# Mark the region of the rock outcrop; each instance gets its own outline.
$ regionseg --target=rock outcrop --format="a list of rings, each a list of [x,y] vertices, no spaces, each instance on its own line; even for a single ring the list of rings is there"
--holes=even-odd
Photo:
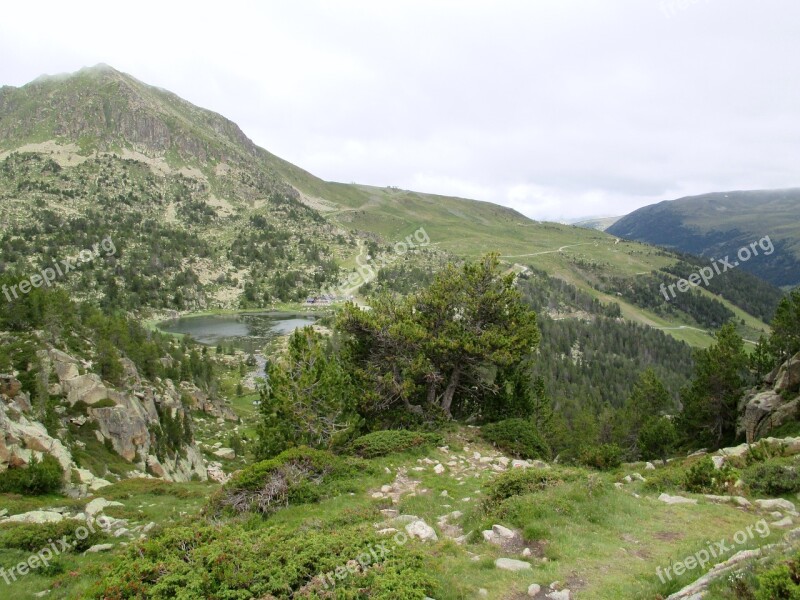
[[[164,415],[180,421],[190,418],[181,400],[181,395],[170,381],[151,383],[141,378],[133,361],[122,358],[123,383],[118,390],[105,382],[96,374],[84,372],[89,365],[58,349],[51,348],[38,352],[44,372],[54,373],[57,381],[48,383],[49,394],[63,397],[63,404],[57,410],[64,426],[90,427],[98,441],[106,443],[121,457],[134,464],[140,475],[146,472],[168,480],[183,481],[208,478],[202,456],[193,443],[187,444],[182,441],[179,451],[165,454],[158,438],[162,433],[161,420]],[[69,447],[62,440],[52,436],[33,414],[30,400],[17,379],[12,375],[0,375],[0,471],[13,467],[24,467],[34,458],[40,459],[46,453],[56,458],[64,471],[66,481],[73,481],[79,494],[99,489],[109,484],[104,473],[93,473],[76,465]],[[83,442],[75,441],[74,445],[83,447]]]
[[[745,397],[743,404],[742,416],[739,424],[739,431],[745,433],[748,444],[754,442],[785,423],[796,419],[800,408],[800,398],[797,394],[800,390],[800,353],[787,361],[765,378],[765,383],[771,387],[765,390],[755,390]]]

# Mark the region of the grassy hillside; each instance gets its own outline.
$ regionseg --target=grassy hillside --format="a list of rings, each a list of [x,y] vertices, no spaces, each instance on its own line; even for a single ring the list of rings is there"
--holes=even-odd
[[[89,240],[86,215],[104,235],[115,234],[124,247],[112,274],[108,269],[87,283],[93,295],[101,300],[111,286],[133,301],[123,306],[131,310],[172,309],[182,311],[267,306],[286,301],[296,302],[340,283],[368,256],[392,252],[394,245],[423,227],[431,244],[404,255],[401,262],[411,270],[433,270],[449,257],[472,258],[491,251],[499,252],[508,267],[521,272],[530,267],[542,270],[605,302],[619,302],[624,318],[658,327],[696,346],[711,341],[695,319],[678,312],[660,313],[600,285],[604,277],[633,278],[676,265],[678,257],[648,245],[625,242],[603,232],[567,225],[532,221],[514,210],[485,202],[386,188],[326,182],[254,145],[236,125],[220,115],[195,106],[167,92],[103,65],[70,75],[42,78],[20,88],[0,88],[0,161],[5,165],[0,178],[0,214],[11,226],[3,233],[3,266],[25,273],[59,248],[76,252]],[[767,326],[746,317],[748,338]],[[168,256],[158,239],[176,239]],[[720,300],[733,314],[736,310],[727,299]]]

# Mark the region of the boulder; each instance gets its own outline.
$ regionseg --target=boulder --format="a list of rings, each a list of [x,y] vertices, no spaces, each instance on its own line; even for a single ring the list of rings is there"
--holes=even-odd
[[[20,514],[10,516],[3,522],[20,523],[34,523],[38,524],[51,523],[56,523],[62,521],[64,518],[63,514],[54,511],[40,510],[36,510]]]
[[[217,457],[227,460],[232,460],[236,458],[236,454],[234,450],[230,448],[220,448],[213,453]]]
[[[0,395],[4,395],[11,399],[15,398],[21,390],[21,382],[12,376],[3,373],[0,377]]]
[[[797,514],[796,511],[795,506],[791,501],[779,498],[777,499],[759,499],[754,501],[755,505],[760,509],[769,511],[776,510]]]
[[[108,398],[108,390],[99,376],[93,373],[88,373],[63,381],[64,390],[67,394],[67,400],[72,406],[79,401],[81,401],[88,405],[92,405]]]
[[[89,517],[94,517],[104,511],[106,508],[114,506],[125,506],[121,503],[116,501],[109,501],[101,497],[94,499],[87,504],[84,511]]]
[[[97,544],[92,546],[85,551],[84,554],[102,552],[110,550],[113,548],[113,544],[106,543],[104,544]]]
[[[499,569],[515,572],[526,570],[530,570],[532,568],[530,563],[519,560],[507,558],[499,558],[495,560],[495,567]]]
[[[438,537],[434,529],[428,525],[422,520],[416,520],[406,525],[405,530],[411,538],[416,537],[423,541],[438,541]]]
[[[680,496],[671,496],[663,492],[657,499],[661,501],[671,505],[676,504],[697,504],[697,499],[688,498]]]
[[[795,418],[800,403],[798,399],[788,402],[782,398],[780,394],[773,390],[768,390],[756,394],[745,401],[745,408],[738,428],[744,432],[748,443],[752,443],[765,435],[770,431]]]
[[[783,364],[778,372],[775,380],[774,389],[777,393],[784,392],[791,392],[800,389],[800,352]]]

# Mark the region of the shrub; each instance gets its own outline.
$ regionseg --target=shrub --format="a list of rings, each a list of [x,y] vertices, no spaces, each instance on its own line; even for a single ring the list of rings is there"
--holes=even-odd
[[[9,492],[30,495],[42,495],[56,492],[61,489],[64,475],[59,462],[52,455],[46,454],[40,462],[34,457],[26,468],[11,468],[0,474],[0,492],[4,493]]]
[[[615,444],[603,444],[599,446],[585,449],[581,454],[580,461],[584,465],[601,470],[609,470],[614,469],[620,466],[622,462],[622,451],[620,447]]]
[[[800,553],[793,558],[757,576],[757,591],[755,596],[757,600],[800,600],[800,565]]]
[[[759,495],[776,496],[793,493],[800,491],[800,475],[793,468],[768,462],[754,465],[745,469],[742,475],[743,482],[748,485],[751,492]]]
[[[334,483],[338,480],[364,472],[365,464],[357,459],[345,460],[326,451],[316,450],[305,447],[297,447],[283,452],[274,458],[257,463],[242,470],[211,498],[211,508],[216,512],[227,510],[237,513],[256,512],[267,515],[284,506],[315,502],[334,493],[337,489]]]
[[[444,440],[440,434],[401,430],[385,430],[371,433],[360,437],[353,441],[351,447],[355,454],[365,458],[372,458],[442,444]]]
[[[683,488],[689,492],[713,494],[724,492],[729,485],[733,483],[734,476],[730,467],[726,465],[719,469],[716,469],[710,456],[705,456],[686,470]]]
[[[508,419],[485,425],[481,430],[481,435],[489,442],[500,449],[516,457],[526,459],[533,459],[548,458],[551,452],[545,441],[541,439],[534,426],[530,421],[523,419]]]
[[[234,522],[218,526],[199,521],[166,529],[135,545],[123,556],[117,558],[89,596],[93,598],[149,598],[153,600],[166,600],[174,598],[281,598],[369,598],[373,600],[392,600],[442,596],[435,575],[440,560],[424,552],[419,543],[396,544],[391,538],[380,538],[370,524],[354,526],[323,526],[298,529],[281,526],[260,527]],[[367,556],[372,560],[368,549],[386,545],[390,551],[385,555],[377,554],[378,562],[364,567],[354,565],[356,557]],[[324,575],[332,572],[334,584],[325,589]],[[343,572],[345,565],[349,566],[342,577],[336,577],[337,567]]]
[[[0,547],[21,550],[29,552],[36,552],[45,547],[49,546],[50,542],[66,538],[70,549],[79,552],[83,552],[93,545],[100,543],[108,536],[97,526],[94,532],[85,527],[82,522],[67,520],[56,523],[35,524],[31,523],[8,523],[0,525]],[[82,527],[87,531],[85,538],[80,540],[75,532]]]
[[[489,507],[513,496],[523,495],[538,492],[563,482],[563,478],[551,469],[523,469],[519,468],[508,471],[499,475],[486,485],[486,495],[485,506]]]

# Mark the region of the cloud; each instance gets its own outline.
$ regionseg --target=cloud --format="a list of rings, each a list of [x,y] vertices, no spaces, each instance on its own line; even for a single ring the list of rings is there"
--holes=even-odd
[[[21,85],[43,73],[67,72],[102,61],[233,119],[257,143],[323,178],[473,197],[505,204],[537,219],[575,218],[586,215],[621,214],[661,199],[728,189],[798,186],[794,157],[800,155],[800,91],[789,62],[800,53],[800,39],[796,34],[800,5],[784,0],[755,5],[745,0],[700,0],[684,3],[667,0],[559,0],[486,2],[445,0],[436,1],[233,2],[141,3],[134,9],[101,2],[9,4],[0,25],[0,83]]]

